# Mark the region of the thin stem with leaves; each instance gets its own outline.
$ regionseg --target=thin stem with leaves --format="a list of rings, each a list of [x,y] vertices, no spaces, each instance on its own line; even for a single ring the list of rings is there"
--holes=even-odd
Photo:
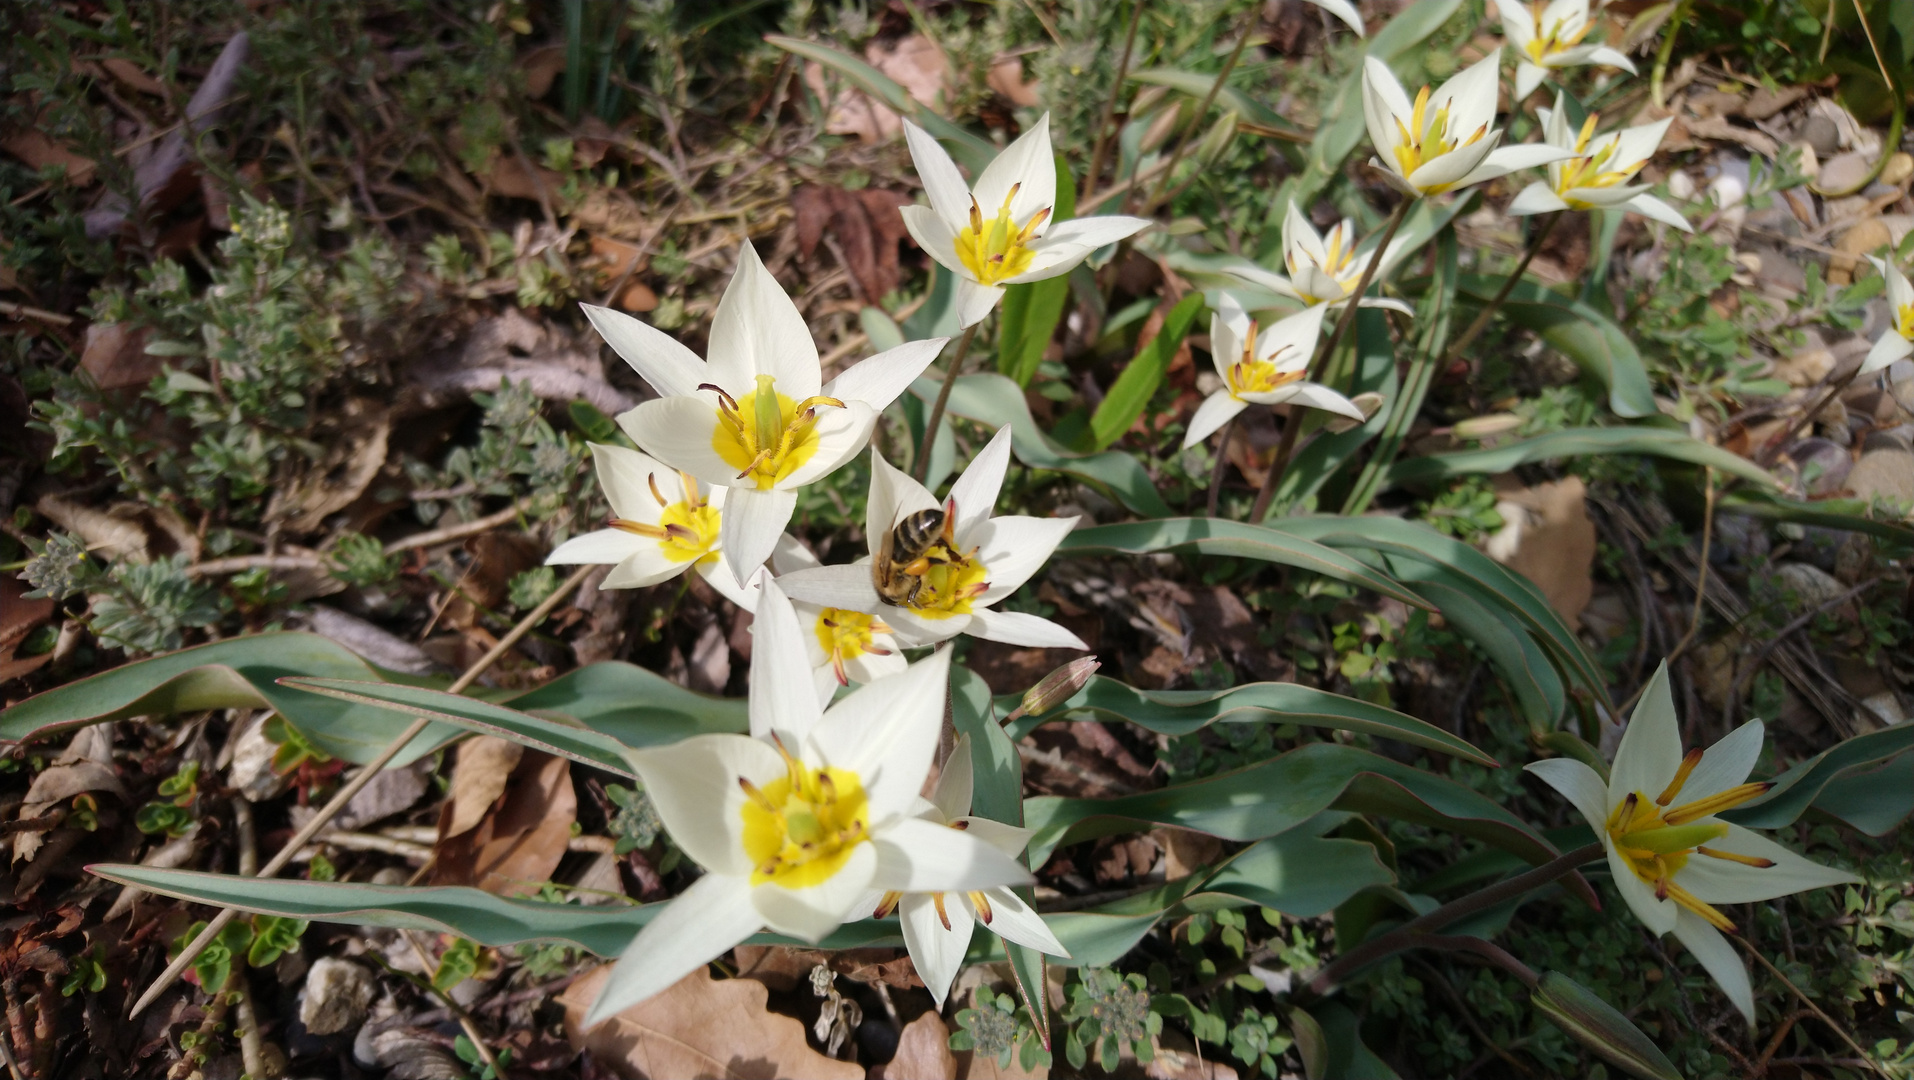
[[[929,462],[939,426],[942,421],[952,389],[981,324],[981,320],[965,330],[959,342],[956,353],[949,364],[942,384],[928,416],[922,440],[912,468],[913,479],[923,483],[928,473]]]

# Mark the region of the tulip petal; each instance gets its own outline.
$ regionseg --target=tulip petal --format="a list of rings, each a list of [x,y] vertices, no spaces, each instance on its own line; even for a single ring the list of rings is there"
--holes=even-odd
[[[872,479],[867,508],[866,533],[873,556],[882,538],[908,515],[921,511],[940,508],[942,504],[921,484],[893,466],[874,450],[872,454]]]
[[[1301,296],[1291,279],[1256,265],[1243,265],[1227,268],[1227,273],[1249,284],[1262,287],[1283,296],[1300,300]]]
[[[1519,170],[1541,166],[1573,157],[1572,151],[1542,143],[1532,143],[1500,147],[1490,152],[1479,169],[1467,179],[1466,183],[1473,183]],[[1486,175],[1481,175],[1483,169],[1492,170]]]
[[[1034,125],[1006,147],[980,174],[972,190],[977,206],[987,222],[1008,202],[1010,215],[1015,225],[1022,226],[1037,212],[1054,206],[1056,199],[1055,167],[1049,130],[1049,114],[1045,113]]]
[[[1505,209],[1510,216],[1523,216],[1569,209],[1568,204],[1546,182],[1535,181],[1520,191]]]
[[[797,499],[795,491],[783,489],[765,491],[734,487],[730,492],[720,524],[720,543],[722,556],[741,587],[745,585],[769,556],[793,516]]]
[[[1884,370],[1896,362],[1914,354],[1914,342],[1910,342],[1891,327],[1881,334],[1868,353],[1858,374],[1864,375]]]
[[[1420,191],[1437,192],[1475,183],[1484,177],[1477,175],[1494,152],[1502,135],[1502,131],[1494,130],[1474,144],[1460,147],[1425,162],[1406,177],[1407,181]]]
[[[741,586],[737,581],[735,575],[717,553],[699,560],[693,567],[696,573],[718,593],[744,611],[755,611],[760,593],[755,581]]]
[[[944,915],[940,918],[932,894],[909,894],[899,902],[898,912],[905,943],[915,969],[941,1011],[950,987],[961,968],[974,932],[974,921],[967,905],[955,895],[944,897]],[[950,920],[949,929],[944,926],[944,917]]]
[[[891,818],[906,812],[921,791],[941,734],[949,681],[950,649],[941,649],[908,668],[904,673],[860,687],[832,706],[812,731],[809,744],[820,761],[856,772],[863,778],[872,826],[881,833]]]
[[[872,583],[870,566],[867,561],[853,564],[837,564],[793,571],[777,577],[778,585],[792,600],[803,603],[876,614],[884,609]]]
[[[1349,26],[1358,37],[1365,37],[1365,29],[1359,12],[1349,0],[1308,0],[1312,3],[1333,15]]]
[[[913,205],[900,207],[899,211],[907,230],[919,247],[946,269],[962,277],[969,275],[970,271],[962,265],[955,248],[956,232],[931,208]]]
[[[1324,307],[1317,305],[1281,319],[1262,332],[1256,341],[1255,352],[1257,357],[1272,361],[1280,371],[1299,371],[1306,368],[1316,349],[1326,312]]]
[[[1609,787],[1609,807],[1611,811],[1631,793],[1638,793],[1645,799],[1655,799],[1672,781],[1683,757],[1679,728],[1666,666],[1663,662],[1645,689],[1624,733],[1612,765]]]
[[[873,874],[881,858],[876,844],[868,842],[855,845],[848,859],[831,877],[816,885],[799,889],[793,889],[770,883],[755,885],[750,890],[751,901],[766,928],[815,944],[847,921],[864,913],[857,910],[859,902],[873,885]]]
[[[1704,968],[1747,1021],[1752,1031],[1756,1021],[1751,982],[1745,965],[1728,941],[1716,928],[1692,913],[1681,911],[1673,930],[1676,937]]]
[[[751,900],[750,890],[742,878],[713,873],[699,878],[652,919],[625,949],[583,1022],[587,1029],[659,993],[748,938],[764,925]]]
[[[640,446],[668,467],[685,471],[708,484],[723,487],[737,484],[738,467],[726,462],[713,447],[713,435],[719,422],[715,396],[706,392],[695,396],[673,396],[644,402],[617,417],[620,427]]]
[[[1396,145],[1399,137],[1395,126],[1397,118],[1407,125],[1414,109],[1403,88],[1387,64],[1377,56],[1365,56],[1362,95],[1365,122],[1371,144],[1379,155],[1388,160],[1385,170],[1393,173],[1397,168],[1392,150]]]
[[[1515,94],[1513,101],[1519,103],[1526,100],[1540,85],[1546,77],[1547,73],[1546,69],[1524,59],[1518,62],[1515,74]]]
[[[992,910],[992,918],[986,927],[1006,940],[1052,955],[1066,958],[1070,955],[1039,914],[1009,889],[999,887],[984,891]]]
[[[1088,651],[1088,646],[1078,636],[1052,621],[1026,613],[999,611],[992,608],[973,611],[967,632],[974,636],[1009,644],[1033,648],[1064,648]]]
[[[671,579],[691,568],[692,563],[670,559],[660,546],[654,545],[633,552],[618,562],[599,584],[600,589],[624,589],[646,587]]]
[[[903,124],[907,143],[915,169],[933,210],[952,238],[967,225],[971,201],[969,188],[953,160],[936,139],[912,122],[905,120]]]
[[[557,547],[545,560],[545,565],[616,564],[647,549],[657,550],[658,542],[618,529],[604,529],[573,537]]]
[[[977,614],[940,617],[926,617],[906,607],[883,605],[881,611],[882,617],[893,629],[898,642],[906,648],[916,648],[942,643],[973,629]]]
[[[652,494],[651,480],[655,477],[660,490],[669,498],[683,498],[682,484],[670,469],[647,454],[618,445],[591,443],[595,476],[616,517],[650,524],[659,520],[664,508]]]
[[[1183,443],[1184,448],[1196,446],[1247,408],[1247,403],[1232,396],[1226,390],[1220,390],[1212,394],[1201,403],[1192,418]],[[1224,448],[1219,446],[1218,453],[1223,452]]]
[[[713,875],[744,875],[754,869],[741,844],[743,792],[738,783],[740,777],[762,784],[785,774],[783,760],[768,743],[733,733],[693,736],[673,744],[630,751],[630,757],[667,831],[682,850]]]
[[[879,851],[878,868],[872,882],[875,888],[903,892],[957,892],[1029,883],[1035,879],[1021,863],[965,831],[956,830],[918,818],[903,818],[880,832],[874,840]]]
[[[1432,93],[1429,107],[1431,114],[1446,108],[1449,115],[1449,131],[1463,139],[1480,126],[1493,125],[1496,116],[1501,48],[1497,47],[1481,60],[1453,76]]]
[[[1905,274],[1894,265],[1890,263],[1885,265],[1884,272],[1887,284],[1886,293],[1891,313],[1898,314],[1899,309],[1914,304],[1914,283],[1910,283]]]
[[[816,445],[809,458],[776,483],[779,490],[794,489],[816,481],[834,472],[862,452],[868,444],[878,416],[871,406],[862,400],[846,400],[843,409],[827,406],[820,408],[813,430],[816,437]]]
[[[873,646],[889,650],[887,654],[869,651],[845,663],[846,673],[852,682],[862,685],[871,683],[901,673],[907,669],[908,663],[902,653],[900,644],[891,635],[873,634]]]
[[[1398,299],[1382,297],[1367,297],[1359,301],[1359,307],[1369,309],[1385,309],[1399,312],[1405,315],[1413,317],[1414,309],[1406,302]],[[1330,305],[1335,308],[1341,305]]]
[[[1034,575],[1075,527],[1078,518],[1039,518],[1027,516],[1004,516],[991,519],[959,538],[962,546],[977,545],[979,558],[989,571],[989,587],[975,601],[976,606],[988,606],[1012,594]]]
[[[974,532],[990,519],[1008,468],[1012,446],[1012,426],[1005,423],[975,456],[950,489],[949,499],[955,503],[956,517],[952,530],[959,547],[964,548],[983,541],[972,539]]]
[[[1001,287],[981,285],[968,277],[960,277],[957,284],[957,295],[956,300],[961,328],[967,328],[981,321],[988,316],[1002,296],[1004,291]]]
[[[813,732],[822,714],[812,696],[788,692],[790,687],[808,683],[812,668],[806,648],[807,627],[803,626],[791,602],[773,578],[762,578],[755,619],[752,625],[753,638],[748,703],[751,736],[758,739],[781,738],[787,747],[796,748]]]
[[[1288,400],[1292,406],[1301,405],[1335,413],[1360,422],[1367,419],[1358,407],[1349,399],[1337,391],[1313,382],[1292,383]]]
[[[1036,830],[1010,825],[990,819],[963,815],[960,819],[963,823],[967,833],[989,844],[1014,859],[1022,856]]]
[[[1583,762],[1568,758],[1554,758],[1529,763],[1524,769],[1542,780],[1571,802],[1598,834],[1604,829],[1610,808],[1607,804],[1607,786],[1595,770]]]
[[[821,380],[820,365],[814,340],[794,302],[763,265],[749,240],[740,245],[737,268],[713,315],[707,357],[709,380],[737,396],[756,390],[755,376],[768,375],[775,379],[778,392],[799,401],[818,395]]]
[[[1665,223],[1686,232],[1692,233],[1694,229],[1684,215],[1655,196],[1643,194],[1635,196],[1622,205],[1625,209],[1632,210],[1648,218]]]
[[[629,315],[604,307],[580,304],[588,319],[603,338],[655,391],[666,396],[682,396],[694,394],[697,384],[709,381],[706,362],[669,335]]]
[[[1705,750],[1699,762],[1672,801],[1677,805],[1707,798],[1744,783],[1757,763],[1763,745],[1765,728],[1760,720],[1749,720]],[[1660,792],[1649,792],[1650,796],[1658,796]]]
[[[854,365],[840,374],[821,390],[824,396],[865,402],[873,411],[880,412],[898,398],[937,357],[949,338],[931,338],[910,342],[877,354]]]
[[[1595,46],[1588,52],[1584,62],[1594,64],[1619,68],[1631,74],[1637,74],[1637,69],[1629,58],[1618,50],[1605,46]]]
[[[1729,835],[1706,843],[1708,849],[1773,860],[1773,867],[1755,867],[1699,854],[1691,856],[1677,875],[1677,881],[1705,903],[1716,904],[1753,903],[1818,888],[1857,883],[1861,880],[1853,874],[1811,861],[1760,835],[1739,826],[1729,825]]]
[[[1658,899],[1653,888],[1634,873],[1625,859],[1608,842],[1607,857],[1615,887],[1627,905],[1651,932],[1658,935],[1669,933],[1674,927],[1677,914],[1681,909],[1671,900]]]

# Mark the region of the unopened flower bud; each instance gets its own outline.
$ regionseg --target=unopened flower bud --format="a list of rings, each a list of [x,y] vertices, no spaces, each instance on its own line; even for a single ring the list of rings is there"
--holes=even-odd
[[[1508,413],[1494,413],[1470,418],[1457,422],[1452,429],[1454,437],[1461,440],[1480,440],[1511,433],[1520,428],[1523,422],[1521,417]]]
[[[1101,665],[1094,655],[1072,661],[1055,669],[1027,691],[1014,715],[1039,715],[1067,701],[1083,688]]]
[[[1197,148],[1195,158],[1199,165],[1210,165],[1217,161],[1230,145],[1236,134],[1239,121],[1238,115],[1234,110],[1228,111],[1213,124]]]

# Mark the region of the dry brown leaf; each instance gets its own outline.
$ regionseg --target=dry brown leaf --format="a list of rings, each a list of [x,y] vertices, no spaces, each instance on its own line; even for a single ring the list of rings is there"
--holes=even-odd
[[[97,165],[92,159],[78,154],[37,129],[29,128],[11,132],[0,138],[0,149],[17,158],[35,170],[51,165],[64,166],[69,182],[78,187],[84,187],[91,183]]]
[[[792,1077],[807,1080],[863,1080],[865,1069],[853,1063],[832,1060],[811,1048],[802,1022],[767,1010],[767,987],[753,979],[712,980],[708,968],[702,966],[660,994],[618,1014],[588,1032],[581,1029],[584,1016],[612,971],[608,964],[573,982],[557,1000],[565,1006],[565,1029],[574,1046],[590,1050],[597,1059],[631,1080],[775,1080]]]
[[[588,343],[578,343],[566,334],[513,308],[477,324],[458,346],[428,356],[406,367],[406,375],[415,385],[420,406],[427,409],[465,405],[473,392],[496,392],[502,379],[530,384],[532,391],[544,400],[568,402],[581,397],[609,416],[624,412],[636,405],[636,399],[607,382],[599,342],[594,335]]]
[[[50,597],[27,599],[23,595],[30,590],[27,582],[12,574],[0,574],[0,661],[11,660],[16,649],[33,630],[53,617],[56,605]]]
[[[927,1011],[906,1025],[901,1032],[895,1055],[890,1062],[873,1067],[868,1074],[871,1080],[956,1080],[958,1073],[956,1057],[948,1047],[949,1029],[935,1011]]]
[[[297,478],[275,490],[266,513],[270,520],[284,520],[286,529],[298,534],[320,530],[325,518],[351,505],[362,495],[385,463],[391,428],[390,415],[384,406],[364,398],[348,399],[344,408],[329,416],[323,442],[327,445],[326,456]]]
[[[881,984],[901,990],[924,986],[908,956],[895,948],[863,948],[829,951],[781,946],[741,946],[736,947],[735,956],[740,976],[755,979],[776,990],[790,990],[807,978],[812,970],[820,963],[851,980],[868,984]]]
[[[1738,126],[1721,116],[1689,117],[1685,120],[1687,132],[1693,137],[1738,143],[1749,150],[1772,159],[1778,153],[1778,143],[1770,136],[1757,130]]]
[[[119,323],[95,323],[87,326],[81,362],[82,367],[101,390],[113,390],[146,385],[161,369],[161,358],[148,355],[145,350],[151,329],[143,327],[132,327]]]
[[[1039,83],[1034,80],[1024,80],[1022,59],[1018,56],[1001,56],[993,61],[986,78],[987,85],[1017,107],[1032,107],[1040,103]]]
[[[1578,477],[1528,488],[1498,487],[1498,508],[1503,514],[1506,526],[1485,544],[1487,554],[1536,583],[1555,610],[1572,626],[1579,626],[1580,615],[1592,596],[1592,571],[1596,550],[1596,530],[1586,511],[1586,485]]]
[[[874,304],[897,286],[900,276],[898,243],[908,236],[898,208],[913,201],[904,194],[870,187],[853,192],[831,185],[805,184],[791,192],[800,254],[809,260],[828,229],[848,273],[865,303]]]
[[[1199,1048],[1166,1030],[1156,1041],[1152,1062],[1143,1067],[1143,1075],[1151,1080],[1238,1080],[1239,1073],[1231,1066],[1199,1052]]]
[[[556,195],[563,183],[563,177],[555,171],[534,165],[518,155],[498,155],[484,181],[490,193],[494,195],[538,201],[548,200]]]
[[[1000,1068],[995,1057],[967,1051],[956,1055],[959,1080],[1049,1080],[1049,1068],[1041,1065],[1031,1072],[1023,1070],[1015,1054],[1008,1069]]]
[[[476,827],[438,842],[432,884],[475,886],[500,895],[529,895],[550,879],[564,855],[576,815],[576,795],[571,782],[569,760],[535,750],[525,750],[508,780],[503,795]],[[449,802],[441,820],[451,811]]]
[[[56,494],[49,494],[38,499],[35,509],[67,531],[77,535],[89,550],[110,561],[124,558],[141,559],[183,552],[196,561],[200,552],[200,543],[193,530],[174,511],[162,506],[150,506],[129,502],[115,503],[103,511],[74,502]]]
[[[865,60],[904,87],[916,101],[934,108],[940,104],[950,73],[948,59],[935,43],[920,34],[912,34],[887,45],[874,40],[865,49]],[[855,134],[866,143],[881,143],[902,133],[901,120],[896,112],[847,85],[833,99],[826,127],[828,134]],[[820,100],[828,95],[822,66],[813,62],[805,64],[804,79]]]
[[[523,755],[524,747],[517,743],[491,736],[479,736],[462,742],[458,748],[449,797],[442,810],[439,831],[440,842],[465,833],[478,825],[485,814],[504,792],[507,782]]]
[[[544,97],[551,89],[558,75],[564,71],[567,65],[566,47],[562,45],[547,45],[533,49],[518,59],[518,66],[525,80],[525,91],[527,99],[534,101]]]
[[[250,48],[249,34],[242,31],[231,36],[185,106],[186,122],[164,137],[135,171],[134,180],[140,206],[157,214],[169,211],[198,190],[195,151],[188,143],[189,137],[196,137],[215,123],[238,96],[233,87],[247,60]],[[103,237],[127,227],[131,207],[125,196],[112,192],[83,217],[89,237]]]

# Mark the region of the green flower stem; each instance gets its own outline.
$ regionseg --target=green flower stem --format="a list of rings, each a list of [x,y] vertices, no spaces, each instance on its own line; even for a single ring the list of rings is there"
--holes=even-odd
[[[1203,122],[1224,84],[1232,73],[1254,30],[1253,24],[1240,38],[1192,118],[1190,131],[1179,142],[1160,178],[1156,189],[1147,202],[1142,205],[1140,212],[1145,216],[1153,213],[1157,206],[1171,196],[1165,192],[1173,178],[1174,172],[1190,145],[1203,137]]]
[[[1355,315],[1388,249],[1414,200],[1404,199],[1392,211],[1372,258],[1367,263],[1356,287],[1352,290],[1331,334],[1311,362],[1305,374],[1305,379],[1315,379],[1353,325]],[[1267,515],[1270,503],[1290,460],[1302,426],[1303,414],[1300,408],[1293,408],[1286,420],[1276,454],[1248,518],[1249,523],[1260,524]]]
[[[949,364],[944,380],[928,417],[924,433],[912,471],[913,478],[922,483],[927,475],[929,461],[938,429],[946,409],[948,399],[974,338],[982,324],[981,320],[964,331],[955,354]]]
[[[1216,460],[1211,473],[1207,501],[1206,516],[1213,518],[1218,516],[1220,492],[1224,472],[1227,466],[1227,447],[1237,425],[1239,418],[1233,418],[1223,426],[1218,444]]]
[[[1110,128],[1114,118],[1117,103],[1126,79],[1143,6],[1143,0],[1132,0],[1124,46],[1108,98],[1098,121],[1097,136],[1088,172],[1083,179],[1078,202],[1087,200],[1099,180],[1109,145]]]
[[[1558,211],[1548,216],[1527,246],[1520,260],[1497,293],[1457,339],[1446,350],[1438,366],[1443,366],[1455,359],[1485,330],[1490,320],[1506,300],[1558,223],[1565,215],[1566,211]]]
[[[262,878],[274,877],[331,819],[431,722],[424,717],[411,722],[373,761],[367,764],[331,798],[256,875]],[[597,567],[589,563],[580,567],[448,688],[449,693],[461,693],[559,605]],[[135,1016],[154,1001],[198,956],[238,914],[235,908],[223,909],[179,954],[137,1000],[129,1015]]]
[[[1414,948],[1450,940],[1431,933],[1467,916],[1480,912],[1576,871],[1578,867],[1605,857],[1606,848],[1598,841],[1563,855],[1530,871],[1471,893],[1353,948],[1319,970],[1305,986],[1313,996],[1326,996],[1363,968],[1399,952]]]
[[[1432,354],[1444,349],[1453,313],[1453,305],[1442,304],[1441,309],[1429,314],[1420,329],[1421,334],[1412,362],[1395,398],[1389,405],[1391,410],[1375,450],[1365,464],[1342,509],[1344,516],[1357,516],[1363,513],[1380,489],[1383,477],[1394,460],[1423,403],[1437,367]],[[1439,258],[1430,286],[1438,303],[1440,292],[1453,284],[1441,279],[1454,269],[1453,259]]]

